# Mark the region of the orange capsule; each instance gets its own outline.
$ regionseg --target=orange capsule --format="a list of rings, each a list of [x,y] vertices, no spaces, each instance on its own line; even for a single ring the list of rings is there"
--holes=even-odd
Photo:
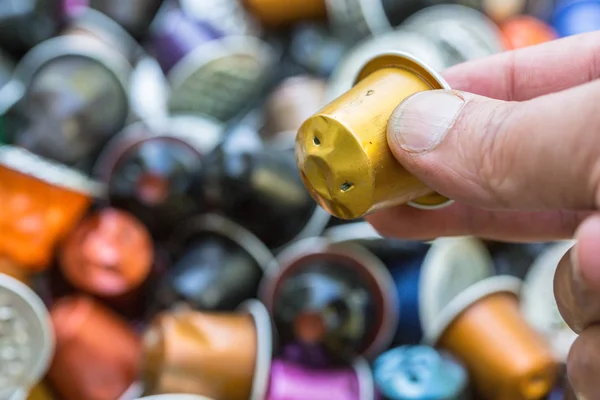
[[[288,26],[295,22],[306,20],[324,20],[327,15],[327,10],[325,0],[288,0],[284,1],[278,0],[244,0],[245,5],[254,16],[262,23],[267,26],[272,27]]]
[[[50,312],[56,336],[56,353],[48,375],[51,383],[63,400],[114,400],[120,398],[133,384],[138,375],[140,368],[141,342],[131,328],[119,317],[92,299],[82,296],[62,298],[52,308]]]
[[[556,39],[558,35],[551,26],[540,20],[530,16],[521,15],[509,19],[500,25],[500,27],[507,49],[516,49],[536,45]]]
[[[93,197],[101,192],[101,187],[74,171],[36,156],[25,150],[10,146],[0,146],[0,245],[0,256],[4,256],[31,271],[40,271],[48,266],[56,245],[73,227],[90,205]]]
[[[60,267],[67,280],[76,287],[88,293],[105,297],[113,297],[127,293],[139,286],[146,278],[150,272],[153,258],[153,251],[152,240],[144,225],[129,213],[111,208],[107,208],[87,217],[79,225],[66,239],[60,251]]]

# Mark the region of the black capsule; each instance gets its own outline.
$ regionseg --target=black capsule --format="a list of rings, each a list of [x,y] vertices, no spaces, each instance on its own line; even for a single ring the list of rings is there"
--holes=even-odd
[[[193,178],[200,166],[201,156],[192,146],[184,141],[170,137],[157,136],[145,139],[128,147],[113,149],[118,155],[118,159],[108,176],[109,196],[112,205],[129,211],[144,223],[158,239],[170,234],[176,225],[199,212],[202,207],[189,193]]]
[[[196,197],[203,197],[210,205],[255,234],[270,248],[277,248],[310,231],[310,234],[318,235],[324,227],[328,219],[307,192],[297,171],[293,150],[281,150],[269,149],[230,151],[226,146],[219,146],[207,158],[196,186],[200,194]]]
[[[337,260],[322,260],[303,265],[301,269],[287,276],[281,284],[274,299],[273,317],[283,342],[298,342],[310,347],[319,344],[324,347],[329,355],[337,359],[348,360],[357,354],[358,350],[365,347],[369,340],[370,329],[377,324],[376,317],[378,311],[368,285],[359,274],[348,274],[348,266],[341,265]]]

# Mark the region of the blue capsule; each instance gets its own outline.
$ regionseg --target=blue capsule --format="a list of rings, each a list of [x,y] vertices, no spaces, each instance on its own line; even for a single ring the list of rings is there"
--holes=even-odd
[[[373,369],[376,386],[384,398],[388,400],[455,400],[464,399],[468,384],[468,376],[466,371],[460,363],[447,354],[427,346],[418,345],[416,346],[403,346],[392,349],[382,354],[375,360]]]
[[[553,17],[553,25],[558,34],[563,37],[600,30],[600,0],[564,0],[559,3],[555,9]]]

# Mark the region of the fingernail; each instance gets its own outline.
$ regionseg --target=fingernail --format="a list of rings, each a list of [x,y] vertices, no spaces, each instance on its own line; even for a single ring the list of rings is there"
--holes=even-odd
[[[388,126],[388,139],[392,144],[409,152],[418,153],[428,152],[436,148],[444,139],[454,124],[465,104],[464,98],[454,91],[437,90],[420,92],[404,100],[393,113]]]

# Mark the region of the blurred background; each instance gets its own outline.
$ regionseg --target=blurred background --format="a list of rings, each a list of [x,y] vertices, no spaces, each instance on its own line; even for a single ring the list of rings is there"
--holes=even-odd
[[[338,220],[316,205],[300,178],[294,154],[294,138],[303,121],[351,88],[361,68],[372,58],[386,52],[406,52],[436,71],[490,55],[600,29],[600,0],[0,0],[0,400],[130,400],[158,394],[165,400],[449,400],[453,399],[522,400],[571,398],[563,363],[576,335],[564,324],[553,298],[552,272],[573,243],[507,244],[471,238],[442,238],[430,243],[385,239],[362,220]]]

